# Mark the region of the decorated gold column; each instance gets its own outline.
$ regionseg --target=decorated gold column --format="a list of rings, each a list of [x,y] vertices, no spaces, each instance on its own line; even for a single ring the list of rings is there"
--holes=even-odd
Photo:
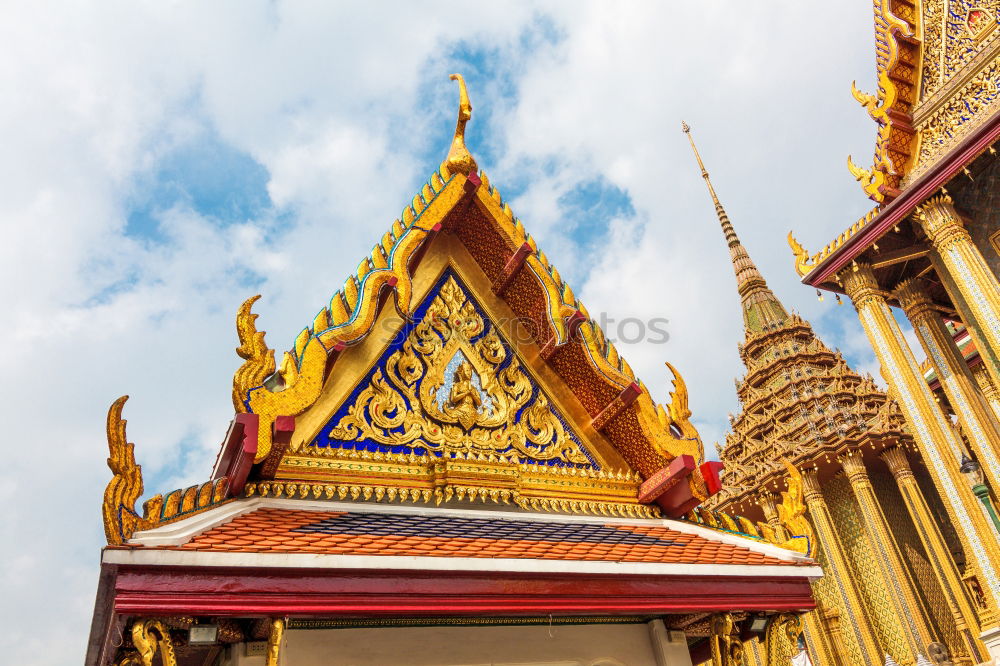
[[[975,366],[972,371],[973,376],[981,390],[984,397],[992,409],[996,418],[1000,419],[1000,391],[995,383],[994,384],[986,366],[985,361]]]
[[[854,494],[870,548],[873,553],[908,648],[910,654],[897,657],[900,664],[915,663],[917,655],[927,655],[927,645],[938,640],[936,632],[928,621],[929,613],[922,603],[890,529],[869,478],[863,457],[850,451],[838,458],[846,474]]]
[[[918,209],[917,218],[923,230],[930,240],[937,258],[950,276],[952,285],[960,294],[956,307],[968,309],[971,316],[967,322],[971,334],[979,347],[988,346],[992,353],[982,355],[984,359],[1000,357],[1000,284],[966,230],[950,196],[940,195],[930,199]],[[1000,386],[1000,367],[993,363],[988,363],[988,369],[996,385]]]
[[[818,548],[822,550],[828,567],[825,573],[834,580],[840,601],[841,612],[848,616],[840,623],[843,630],[851,632],[859,649],[862,662],[858,666],[881,666],[884,662],[885,651],[881,649],[871,628],[871,624],[866,617],[854,617],[853,613],[863,613],[865,607],[860,594],[850,573],[851,567],[835,530],[833,520],[821,491],[817,474],[814,470],[807,469],[802,472],[804,497],[815,532]]]
[[[842,639],[840,635],[839,612],[836,608],[828,609],[817,599],[817,608],[803,615],[805,626],[806,642],[810,649],[813,666],[848,666],[841,658],[841,653],[834,646],[843,647]]]
[[[988,481],[995,491],[1000,490],[1000,427],[991,408],[982,394],[964,358],[929,297],[916,280],[910,279],[903,282],[896,288],[895,292],[921,343],[924,350],[934,367],[942,388],[957,416],[962,430],[982,465]]]
[[[997,569],[1000,550],[995,530],[988,524],[967,482],[958,470],[958,461],[961,457],[961,446],[955,433],[937,404],[887,303],[885,295],[877,286],[869,265],[859,263],[840,273],[840,279],[855,306],[864,329],[878,357],[883,375],[897,398],[926,464],[938,489],[942,492],[944,503],[972,567],[982,587],[989,612],[989,618],[981,618],[985,628],[994,629],[997,601],[1000,597],[1000,576]],[[1000,656],[999,644],[996,656]]]
[[[978,664],[988,659],[985,649],[978,639],[979,630],[978,617],[971,602],[966,593],[966,588],[946,542],[915,478],[904,449],[896,446],[883,450],[880,456],[887,465],[896,482],[905,505],[918,534],[935,576],[946,599],[956,627],[974,664]]]

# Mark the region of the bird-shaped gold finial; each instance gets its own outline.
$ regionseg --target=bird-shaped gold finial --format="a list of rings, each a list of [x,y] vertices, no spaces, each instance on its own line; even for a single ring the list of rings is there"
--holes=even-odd
[[[460,100],[457,123],[454,137],[445,164],[450,172],[468,175],[478,170],[477,163],[465,145],[465,128],[472,115],[472,107],[469,98],[465,81],[462,74],[451,74],[451,80],[457,80],[459,84]]]

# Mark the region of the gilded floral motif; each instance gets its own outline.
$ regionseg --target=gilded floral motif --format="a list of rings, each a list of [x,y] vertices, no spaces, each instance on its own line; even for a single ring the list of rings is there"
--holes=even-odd
[[[374,368],[366,385],[346,408],[342,408],[314,444],[339,446],[347,442],[373,443],[382,450],[428,451],[437,455],[469,452],[512,456],[523,462],[541,461],[575,465],[592,465],[576,435],[568,427],[530,375],[522,362],[501,338],[494,325],[481,312],[453,274],[446,274],[419,322],[411,327],[401,345]]]

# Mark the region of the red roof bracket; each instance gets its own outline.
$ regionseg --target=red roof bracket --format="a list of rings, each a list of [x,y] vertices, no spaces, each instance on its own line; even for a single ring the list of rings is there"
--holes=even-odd
[[[719,492],[722,487],[721,474],[724,469],[724,464],[718,461],[707,461],[699,467],[706,484],[709,496],[711,496]]]
[[[229,477],[228,495],[233,496],[242,493],[256,454],[258,445],[259,423],[259,415],[251,413],[236,414],[231,423],[215,466],[212,477],[213,481],[222,477]]]
[[[273,479],[279,464],[288,447],[295,428],[295,419],[291,416],[278,416],[275,420],[273,426],[271,451],[261,465],[259,474],[260,478]]]
[[[463,186],[466,192],[472,192],[479,188],[482,182],[479,176],[475,171],[471,171],[467,176],[465,184]]]
[[[654,501],[668,490],[690,475],[695,469],[695,459],[689,455],[679,455],[669,465],[659,470],[644,481],[640,487],[638,501],[642,503],[647,504]]]

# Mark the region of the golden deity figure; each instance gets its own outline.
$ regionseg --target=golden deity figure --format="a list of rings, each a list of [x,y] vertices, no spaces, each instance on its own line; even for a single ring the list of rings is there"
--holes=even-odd
[[[453,377],[453,382],[449,397],[447,408],[448,415],[456,418],[467,432],[475,423],[482,407],[482,399],[479,391],[472,381],[474,372],[471,363],[464,359],[455,371]]]

